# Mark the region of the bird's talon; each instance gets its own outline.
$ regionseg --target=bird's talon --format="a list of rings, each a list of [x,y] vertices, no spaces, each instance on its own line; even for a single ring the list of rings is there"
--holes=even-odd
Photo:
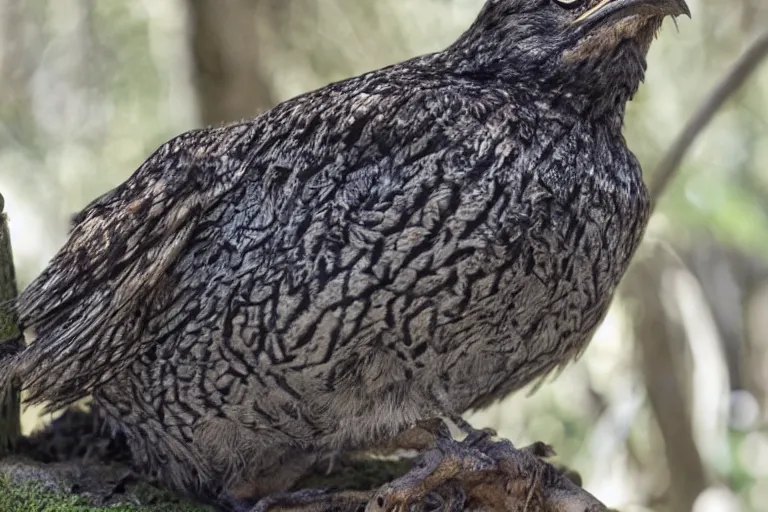
[[[297,510],[311,505],[322,500],[320,499],[327,496],[331,493],[324,489],[304,489],[299,491],[274,494],[260,499],[248,512],[267,512],[273,507],[289,508],[292,510]]]
[[[530,445],[525,447],[521,448],[521,451],[526,451],[532,454],[537,457],[547,459],[556,456],[556,452],[552,446],[540,441],[537,441]]]
[[[496,436],[496,432],[491,429],[484,429],[480,430],[474,430],[467,435],[463,442],[465,444],[468,446],[476,447],[481,445],[489,441]]]
[[[401,503],[391,503],[394,500],[388,499],[381,495],[380,495],[370,502],[372,503],[366,508],[366,512],[397,512],[400,510],[406,510],[406,507],[403,507]]]

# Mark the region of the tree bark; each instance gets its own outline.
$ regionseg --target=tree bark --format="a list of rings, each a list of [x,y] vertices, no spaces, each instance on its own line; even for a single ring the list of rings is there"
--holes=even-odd
[[[16,325],[16,319],[11,306],[17,293],[17,289],[7,218],[4,212],[4,199],[0,193],[0,338],[3,344],[17,342],[19,334]],[[15,447],[20,435],[20,399],[18,385],[13,383],[6,389],[0,389],[0,457],[10,453]]]

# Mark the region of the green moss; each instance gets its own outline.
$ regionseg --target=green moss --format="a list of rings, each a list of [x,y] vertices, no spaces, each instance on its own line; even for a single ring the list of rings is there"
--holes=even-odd
[[[7,512],[97,512],[107,510],[115,512],[207,512],[211,509],[192,504],[180,502],[174,496],[148,486],[138,489],[134,493],[138,505],[119,504],[107,508],[95,507],[84,496],[70,495],[47,490],[42,485],[30,484],[18,485],[10,482],[6,477],[0,477],[0,511]]]

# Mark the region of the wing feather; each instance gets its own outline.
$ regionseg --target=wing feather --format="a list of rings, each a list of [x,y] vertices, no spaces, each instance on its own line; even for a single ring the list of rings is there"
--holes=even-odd
[[[20,295],[17,304],[20,326],[34,342],[23,351],[2,363],[2,379],[19,377],[31,403],[48,402],[48,409],[57,409],[86,396],[96,385],[103,384],[141,355],[152,343],[139,335],[146,325],[148,305],[157,299],[165,277],[193,235],[202,219],[241,179],[250,163],[233,157],[232,147],[251,143],[255,126],[244,124],[189,132],[161,146],[126,182],[94,201],[74,218],[68,240],[42,273]]]

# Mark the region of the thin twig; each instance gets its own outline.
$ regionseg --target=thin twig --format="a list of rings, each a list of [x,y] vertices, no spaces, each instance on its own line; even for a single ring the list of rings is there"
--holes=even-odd
[[[649,188],[655,205],[659,200],[689,148],[723,105],[744,83],[768,55],[768,32],[764,32],[753,44],[738,61],[731,70],[715,88],[707,99],[702,105],[673,144],[662,161],[653,174]]]

